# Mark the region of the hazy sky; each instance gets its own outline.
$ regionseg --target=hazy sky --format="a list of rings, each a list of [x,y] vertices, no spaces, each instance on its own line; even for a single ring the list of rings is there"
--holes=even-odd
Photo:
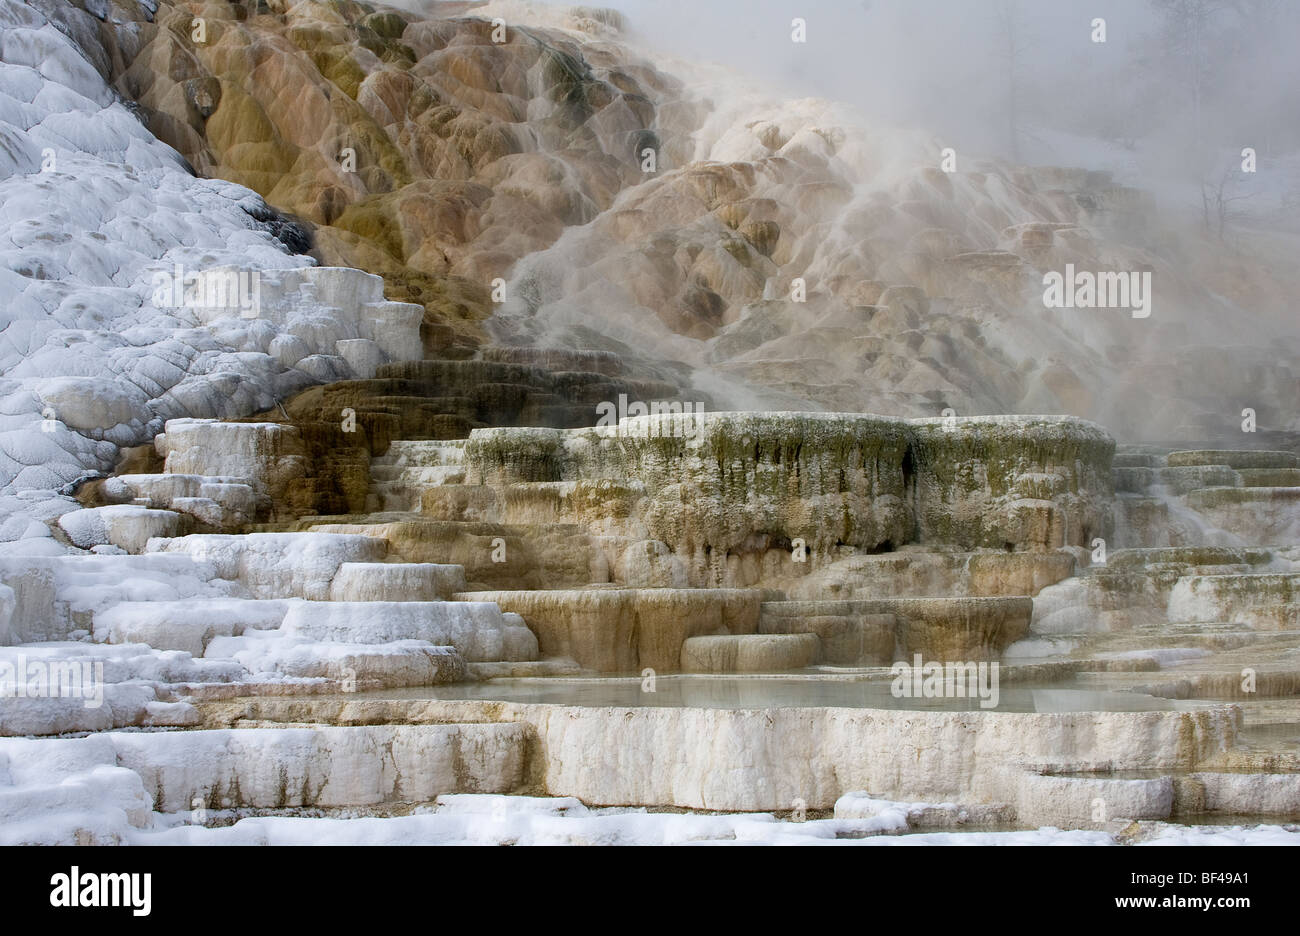
[[[614,0],[606,4],[626,13],[634,30],[654,45],[681,56],[719,62],[756,75],[790,92],[828,97],[856,104],[867,114],[979,139],[992,112],[1004,100],[1004,48],[996,1],[980,0],[746,0],[742,3],[701,0]],[[1139,0],[1060,0],[1050,3],[1018,2],[1022,44],[1021,70],[1027,81],[1042,73],[1077,74],[1079,94],[1096,94],[1095,72],[1116,70],[1123,62],[1128,44],[1153,30],[1154,19]],[[797,16],[807,21],[807,44],[791,42],[791,20]],[[1091,21],[1098,16],[1106,19],[1107,43],[1093,43]]]
[[[678,57],[726,64],[787,95],[824,97],[853,105],[868,119],[919,128],[969,152],[1012,157],[1017,161],[1106,167],[1126,172],[1128,181],[1156,188],[1178,172],[1191,184],[1222,171],[1220,164],[1246,145],[1278,155],[1300,152],[1300,3],[1289,0],[1205,0],[1218,8],[1202,51],[1202,120],[1194,121],[1188,57],[1161,45],[1161,19],[1146,0],[607,0],[602,5],[623,11],[635,36]],[[1014,9],[1019,38],[1016,133],[1011,134],[1005,33],[1001,9]],[[791,42],[791,20],[799,16],[807,22],[807,43]],[[1107,41],[1094,43],[1092,22],[1104,18]]]

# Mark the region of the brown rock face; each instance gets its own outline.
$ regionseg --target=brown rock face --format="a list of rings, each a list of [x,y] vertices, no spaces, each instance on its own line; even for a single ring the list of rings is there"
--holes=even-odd
[[[574,428],[597,424],[602,404],[612,405],[622,397],[637,400],[677,399],[683,391],[676,385],[626,376],[621,359],[609,353],[487,348],[478,360],[428,360],[381,365],[373,379],[340,381],[303,391],[274,409],[248,417],[247,422],[282,423],[293,426],[304,470],[277,498],[276,520],[311,514],[338,515],[360,514],[366,510],[371,458],[387,453],[392,440],[463,440],[473,429],[496,426]]]
[[[619,61],[600,47],[586,48],[561,32],[521,27],[495,31],[490,21],[462,16],[470,4],[441,4],[436,19],[344,1],[290,4],[274,0],[250,6],[162,2],[152,20],[104,30],[116,87],[143,107],[152,132],[183,154],[200,174],[228,179],[256,190],[274,206],[314,225],[314,255],[327,264],[359,267],[386,276],[390,297],[417,302],[427,309],[426,347],[433,352],[462,354],[482,338],[476,324],[492,312],[490,285],[524,255],[552,244],[568,225],[584,224],[609,207],[620,190],[645,178],[635,155],[645,145],[655,146],[656,99],[674,83],[640,62]]]
[[[668,78],[621,41],[617,16],[585,10],[546,14],[564,28],[491,21],[491,11],[473,3],[440,3],[414,13],[342,0],[240,5],[165,1],[154,15],[137,6],[131,23],[101,22],[106,67],[119,91],[140,104],[151,128],[203,173],[241,182],[312,226],[312,253],[323,262],[360,267],[385,277],[388,297],[423,305],[425,355],[464,360],[485,343],[616,352],[662,380],[675,368],[700,371],[721,408],[900,414],[1065,413],[1103,422],[1123,438],[1202,439],[1233,436],[1240,399],[1249,400],[1263,427],[1295,428],[1296,382],[1288,369],[1298,342],[1290,300],[1298,288],[1288,239],[1264,236],[1247,251],[1227,251],[1104,172],[962,159],[957,172],[941,172],[928,137],[872,126],[827,102],[765,100],[742,76],[694,75],[688,63]],[[1067,268],[1094,273],[1151,273],[1157,298],[1149,320],[1116,303],[1094,309],[1046,302],[1043,277]]]

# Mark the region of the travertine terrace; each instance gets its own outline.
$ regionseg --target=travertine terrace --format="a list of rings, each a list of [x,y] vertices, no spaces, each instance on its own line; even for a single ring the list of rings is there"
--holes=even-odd
[[[234,4],[169,0],[0,0],[0,186],[5,222],[0,361],[0,843],[296,842],[288,817],[322,819],[318,835],[347,842],[372,818],[374,841],[677,841],[1025,832],[1125,843],[1229,819],[1252,830],[1300,819],[1300,387],[1295,378],[1294,270],[1263,250],[1209,263],[1211,247],[1158,216],[1147,194],[1101,172],[974,160],[959,174],[934,169],[929,144],[855,127],[824,101],[720,103],[734,87],[720,77],[711,97],[642,56],[614,12],[455,2],[425,12],[341,0]],[[1234,315],[1154,319],[1143,333],[1126,314],[1077,320],[1034,303],[1040,275],[1065,263],[1156,269],[1164,311],[1212,299]],[[256,301],[172,302],[189,276],[256,275]],[[540,832],[537,816],[604,829],[637,809],[635,831]],[[1242,397],[1260,430],[1236,432]],[[508,816],[485,832],[465,817]]]

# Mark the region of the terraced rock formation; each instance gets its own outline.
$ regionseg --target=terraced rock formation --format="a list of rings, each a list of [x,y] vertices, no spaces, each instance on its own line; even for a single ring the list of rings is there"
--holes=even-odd
[[[1148,196],[1099,172],[963,160],[957,173],[940,172],[938,147],[918,134],[862,127],[856,116],[825,102],[768,100],[742,77],[697,72],[686,62],[658,69],[623,35],[621,17],[611,12],[449,3],[419,12],[354,2],[164,3],[125,6],[114,18],[69,13],[115,90],[137,105],[151,130],[204,175],[244,184],[310,230],[312,256],[324,264],[358,267],[384,277],[389,299],[422,304],[424,355],[464,359],[484,345],[617,352],[641,376],[700,386],[723,408],[897,413],[911,417],[956,413],[1063,412],[1099,421],[1124,438],[1209,437],[1236,427],[1240,406],[1225,410],[1223,400],[1246,400],[1266,427],[1296,430],[1297,384],[1285,361],[1297,351],[1287,297],[1295,292],[1287,239],[1254,235],[1236,251],[1181,235]],[[1160,303],[1149,320],[1133,320],[1126,310],[1044,309],[1041,277],[1070,263],[1078,270],[1151,271]]]
[[[1239,660],[1255,659],[1262,698],[1294,694],[1292,589],[1300,543],[1248,548],[1208,544],[1128,546],[1096,561],[1092,533],[1108,531],[1111,508],[1128,517],[1148,492],[1111,496],[1111,440],[1097,428],[1072,420],[972,419],[950,423],[811,414],[707,414],[697,422],[678,416],[639,418],[614,427],[581,430],[478,429],[465,441],[396,442],[374,466],[372,499],[406,501],[408,510],[291,521],[301,532],[173,536],[157,515],[181,516],[193,486],[262,491],[286,462],[257,456],[273,445],[253,445],[240,465],[223,434],[281,436],[280,424],[180,422],[160,438],[160,449],[208,458],[227,475],[164,472],[102,483],[151,491],[154,507],[137,506],[137,524],[162,531],[133,556],[54,560],[13,569],[17,596],[11,639],[66,639],[80,627],[112,645],[138,641],[212,661],[212,675],[191,674],[134,710],[123,705],[120,724],[155,723],[149,705],[186,725],[222,697],[437,685],[473,678],[547,674],[562,688],[575,673],[738,673],[798,670],[832,679],[880,680],[893,659],[1009,659],[1012,682],[1125,688],[1141,697],[1244,696],[1225,689]],[[1269,452],[1156,454],[1121,451],[1115,480],[1131,489],[1144,473],[1195,470],[1200,480],[1223,480],[1236,470],[1287,471],[1295,455]],[[175,562],[194,563],[189,605],[173,569],[166,592],[130,597],[143,583],[106,585],[132,567],[151,579]],[[1178,763],[1188,768],[1236,750],[1240,726],[1231,716],[1218,740]],[[669,798],[676,805],[750,809],[740,787],[732,794]],[[920,524],[933,497],[953,516],[981,516],[983,526]],[[1231,534],[1204,521],[1203,537],[1270,536],[1272,520]],[[53,600],[59,625],[52,633],[33,630],[40,602]],[[1150,524],[1139,532],[1147,539],[1168,538],[1178,526]],[[587,780],[550,791],[592,796]],[[736,540],[729,520],[738,510],[749,536]],[[994,528],[997,548],[966,538]],[[88,573],[98,575],[91,602],[82,586]],[[831,520],[844,515],[860,522],[837,530]],[[397,700],[375,704],[399,718]],[[1049,772],[1079,766],[1053,760]],[[206,442],[176,446],[187,434]],[[1030,804],[1026,818],[1049,808]],[[885,533],[899,538],[880,551]]]
[[[1220,503],[1213,490],[1290,491],[1286,486],[1195,487],[1235,479],[1288,480],[1294,453],[1118,451],[1100,428],[1071,419],[1018,418],[904,421],[843,414],[712,414],[644,417],[593,429],[475,429],[467,440],[395,440],[373,463],[365,499],[378,513],[287,519],[258,527],[232,509],[284,483],[283,423],[177,421],[159,439],[164,471],[98,481],[101,491],[147,492],[137,502],[65,513],[67,529],[100,532],[102,555],[5,562],[2,575],[14,592],[6,649],[104,664],[107,706],[88,711],[75,700],[49,700],[4,725],[10,736],[163,724],[188,729],[147,749],[111,733],[76,757],[128,770],[144,784],[119,838],[151,823],[139,809],[176,810],[188,794],[218,811],[348,806],[380,811],[450,793],[542,793],[595,803],[777,811],[797,800],[839,813],[851,792],[966,802],[976,822],[1093,826],[1099,797],[1121,824],[1231,813],[1287,818],[1300,806],[1293,609],[1300,543],[1219,546],[1222,537],[1266,542],[1279,528],[1274,514],[1233,513],[1233,531],[1217,528],[1195,505]],[[984,712],[973,695],[959,711],[898,710],[891,663],[910,658],[1001,662],[1001,710]],[[391,787],[364,752],[393,743],[410,750],[421,786]],[[203,499],[226,511],[224,534],[172,535]],[[287,784],[259,786],[252,764],[267,756],[283,766]],[[725,751],[737,745],[761,752],[738,778]],[[337,786],[339,758],[360,757],[352,786]],[[445,776],[449,745],[477,766]],[[286,722],[336,726],[290,731],[232,726]],[[1099,557],[1100,534],[1138,539]],[[239,754],[210,770],[204,745]],[[928,524],[932,501],[960,523]],[[668,749],[684,757],[679,771],[657,765]]]
[[[465,16],[473,4],[442,4],[434,18],[364,3],[165,3],[126,29],[105,29],[115,86],[143,108],[151,131],[182,154],[200,174],[238,182],[312,225],[315,255],[327,264],[358,267],[385,276],[392,297],[425,305],[425,349],[459,357],[482,340],[481,322],[491,313],[490,283],[523,256],[552,244],[568,226],[584,224],[610,207],[621,190],[642,180],[637,154],[644,145],[661,146],[655,130],[660,103],[680,93],[681,84],[643,63],[556,31],[517,24],[497,32],[490,20]],[[204,21],[202,40],[194,39],[197,19]]]
[[[586,806],[732,811],[834,810],[810,824],[770,821],[785,836],[859,837],[934,829],[1066,827],[1089,841],[1123,841],[1222,816],[1290,822],[1300,817],[1300,669],[1295,596],[1300,567],[1300,464],[1289,296],[1296,286],[1280,240],[1212,258],[1201,241],[1160,230],[1143,195],[1087,171],[980,165],[950,176],[935,169],[929,143],[854,130],[831,105],[719,104],[645,63],[620,36],[618,17],[583,11],[497,30],[478,4],[446,4],[426,16],[360,3],[0,3],[0,185],[8,226],[0,502],[0,842],[286,841],[282,820],[313,810],[385,818],[392,841],[424,840],[489,808],[581,823]],[[1153,269],[1164,285],[1150,323],[1112,310],[1087,319],[1025,300],[1044,271],[1069,263]],[[229,301],[167,308],[152,279],[174,267],[260,275],[256,314]],[[706,836],[742,837],[767,818],[712,816]],[[1248,401],[1261,420],[1257,446],[1239,450],[1238,411]],[[926,662],[964,680],[960,696],[926,681]],[[1114,443],[1180,437],[1187,445]]]

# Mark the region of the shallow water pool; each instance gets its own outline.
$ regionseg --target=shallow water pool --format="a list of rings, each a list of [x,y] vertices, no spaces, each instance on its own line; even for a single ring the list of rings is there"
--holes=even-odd
[[[787,708],[796,707],[838,707],[928,711],[1059,712],[1092,711],[1123,712],[1185,710],[1204,707],[1210,703],[1163,699],[1137,693],[1022,684],[999,688],[996,707],[981,705],[981,698],[895,698],[889,680],[832,678],[812,676],[761,676],[675,675],[656,677],[653,692],[644,690],[642,678],[571,677],[505,678],[481,682],[365,693],[368,698],[475,700],[605,707]]]

